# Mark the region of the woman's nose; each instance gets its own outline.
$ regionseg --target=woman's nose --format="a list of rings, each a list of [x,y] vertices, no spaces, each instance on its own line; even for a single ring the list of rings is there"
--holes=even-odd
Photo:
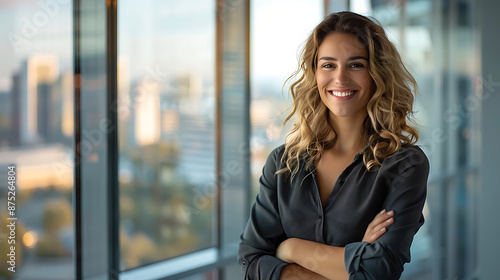
[[[350,78],[347,69],[343,69],[339,68],[338,69],[335,74],[334,80],[337,85],[344,85],[349,83],[350,82]]]

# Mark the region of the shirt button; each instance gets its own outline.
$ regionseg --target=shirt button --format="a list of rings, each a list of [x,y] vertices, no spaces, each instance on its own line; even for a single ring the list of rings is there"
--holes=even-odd
[[[242,263],[243,266],[246,266],[246,262],[244,260]]]
[[[344,181],[343,179],[339,179],[339,185],[341,185],[345,182]]]

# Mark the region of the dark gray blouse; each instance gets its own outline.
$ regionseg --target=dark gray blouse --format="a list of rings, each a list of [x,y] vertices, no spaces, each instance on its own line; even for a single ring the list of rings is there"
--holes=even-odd
[[[281,159],[284,152],[284,144],[274,150],[269,156],[260,179],[260,191],[253,206],[245,231],[242,235],[238,255],[238,261],[243,270],[243,279],[279,279],[282,268],[287,264],[275,257],[275,251],[281,242],[288,238],[300,238],[334,246],[345,247],[344,262],[351,279],[399,279],[405,263],[410,261],[410,247],[413,237],[424,222],[422,211],[425,202],[429,165],[427,157],[418,146],[407,146],[384,160],[380,170],[368,172],[363,163],[363,152],[355,156],[353,162],[341,173],[324,207],[322,206],[314,170],[308,171],[303,164],[292,182],[286,173],[274,174],[282,168]],[[394,223],[387,228],[387,233],[371,244],[361,241],[368,225],[382,209],[394,210]]]

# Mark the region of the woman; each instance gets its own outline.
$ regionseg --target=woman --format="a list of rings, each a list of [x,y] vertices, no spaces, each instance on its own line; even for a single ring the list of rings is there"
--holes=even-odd
[[[426,185],[429,168],[428,161],[421,149],[414,145],[418,138],[418,131],[407,123],[407,117],[411,116],[413,99],[412,89],[416,90],[416,82],[404,66],[399,54],[381,27],[365,17],[351,12],[340,12],[328,16],[313,30],[302,51],[299,69],[294,75],[301,75],[291,86],[293,101],[292,111],[285,121],[296,115],[297,120],[284,145],[277,148],[270,154],[260,179],[260,191],[240,243],[238,259],[246,279],[399,279],[405,263],[410,261],[410,247],[413,237],[424,221],[422,213],[426,195]]]

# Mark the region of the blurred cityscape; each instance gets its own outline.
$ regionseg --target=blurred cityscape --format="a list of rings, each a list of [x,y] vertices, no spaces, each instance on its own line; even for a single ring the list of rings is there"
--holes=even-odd
[[[15,164],[17,173],[16,209],[17,225],[16,229],[17,245],[17,273],[13,274],[7,271],[7,265],[4,261],[0,266],[0,275],[5,278],[14,275],[19,279],[34,279],[40,276],[40,271],[47,271],[50,278],[50,266],[59,272],[52,279],[65,279],[72,278],[73,271],[72,260],[74,241],[73,210],[72,206],[73,178],[73,136],[74,132],[73,117],[73,74],[70,68],[61,71],[58,56],[49,54],[32,54],[20,62],[19,70],[12,73],[9,91],[0,92],[0,163],[5,177],[8,164]],[[7,201],[7,180],[2,180],[0,190],[2,205]],[[2,242],[0,250],[5,257],[7,250],[7,243]],[[5,221],[7,207],[2,207],[0,212]],[[2,236],[7,235],[7,229],[3,227],[0,231]]]
[[[215,108],[213,82],[193,73],[172,77],[163,77],[147,85],[144,79],[136,81],[127,81],[128,74],[125,67],[119,64],[119,160],[121,252],[124,259],[122,263],[123,269],[128,269],[170,258],[213,246],[214,231],[215,167]]]

